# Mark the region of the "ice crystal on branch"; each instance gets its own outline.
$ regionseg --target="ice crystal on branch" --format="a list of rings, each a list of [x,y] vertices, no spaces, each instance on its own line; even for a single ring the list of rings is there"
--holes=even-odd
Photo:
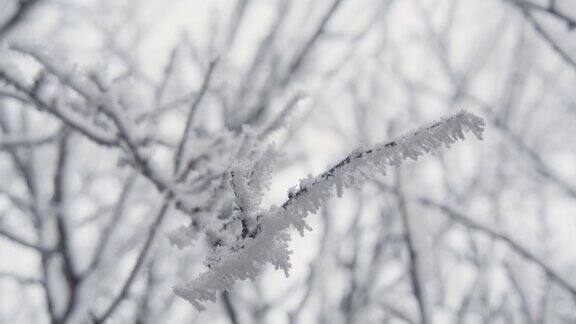
[[[419,128],[391,141],[382,143],[368,150],[355,151],[326,171],[316,177],[302,180],[298,189],[289,191],[287,200],[279,207],[272,207],[257,219],[259,230],[252,235],[243,237],[238,250],[222,255],[218,263],[214,263],[207,272],[201,274],[188,284],[175,287],[174,292],[179,296],[187,300],[199,310],[203,310],[205,301],[215,301],[217,293],[231,288],[235,281],[249,279],[254,280],[263,265],[269,263],[288,274],[290,267],[289,256],[292,252],[287,248],[291,237],[286,230],[290,227],[296,228],[302,236],[305,229],[309,229],[304,218],[310,213],[314,213],[334,194],[341,195],[343,188],[355,188],[379,174],[385,174],[388,166],[397,166],[405,159],[416,159],[425,154],[444,145],[448,147],[457,141],[465,139],[465,134],[471,132],[481,140],[485,124],[482,118],[461,110],[460,112]],[[242,180],[238,185],[234,185],[238,202],[247,201],[259,201],[254,195],[261,194],[246,190],[246,180]]]

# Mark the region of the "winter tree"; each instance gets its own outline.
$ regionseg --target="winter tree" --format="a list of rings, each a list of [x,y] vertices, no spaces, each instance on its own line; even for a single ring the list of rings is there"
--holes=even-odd
[[[570,323],[576,321],[576,291],[573,212],[575,204],[574,97],[576,62],[574,38],[576,14],[570,1],[496,0],[481,2],[467,0],[279,1],[6,0],[0,3],[0,275],[0,322],[17,323],[407,323]]]

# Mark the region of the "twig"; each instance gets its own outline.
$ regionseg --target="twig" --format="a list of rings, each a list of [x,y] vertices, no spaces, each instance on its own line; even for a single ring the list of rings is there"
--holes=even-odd
[[[69,113],[63,111],[56,106],[43,100],[38,94],[15,78],[0,70],[0,80],[3,80],[20,92],[25,95],[36,105],[38,109],[43,110],[53,115],[69,126],[93,141],[104,146],[116,146],[118,143],[115,137],[110,135],[99,128],[97,128],[87,123],[84,119],[84,117]]]
[[[411,282],[415,299],[416,299],[420,316],[420,320],[422,324],[431,324],[425,293],[424,284],[421,279],[421,259],[422,257],[417,249],[413,231],[413,225],[414,221],[409,218],[414,216],[408,213],[408,205],[402,189],[402,172],[400,167],[397,171],[396,184],[396,188],[399,209],[404,229],[405,240],[409,256],[409,262],[408,271],[410,275]]]
[[[533,16],[526,8],[521,6],[520,8],[524,15],[534,28],[536,31],[550,46],[565,62],[571,66],[575,73],[576,71],[576,61],[563,49],[560,46],[544,29]]]
[[[240,249],[231,253],[187,284],[174,287],[174,293],[187,300],[199,310],[206,309],[202,302],[215,300],[217,294],[231,287],[235,281],[256,277],[264,264],[271,263],[287,275],[290,267],[289,259],[290,251],[286,248],[289,237],[285,231],[293,226],[302,236],[305,229],[310,229],[304,218],[316,212],[329,199],[335,194],[340,197],[344,188],[355,187],[379,174],[385,173],[387,167],[394,167],[400,165],[404,159],[416,160],[420,157],[444,145],[448,146],[460,140],[465,140],[465,133],[472,133],[481,140],[485,124],[483,119],[473,114],[462,111],[408,133],[392,141],[381,143],[368,150],[354,152],[334,166],[318,176],[300,181],[299,190],[290,190],[286,201],[279,207],[274,207],[259,220],[260,230],[255,233],[253,239],[243,241]]]
[[[434,207],[442,211],[453,220],[460,224],[465,226],[473,230],[479,231],[492,237],[504,243],[517,253],[538,266],[557,284],[571,294],[576,302],[576,287],[572,285],[565,279],[557,271],[553,269],[542,260],[522,245],[512,238],[498,230],[482,224],[446,205],[431,200],[425,197],[414,197],[413,199],[423,205]],[[382,189],[391,193],[398,194],[397,190],[380,181],[374,182]]]
[[[101,230],[101,236],[99,240],[90,264],[84,272],[82,276],[86,276],[96,269],[100,265],[104,253],[112,237],[112,232],[123,214],[124,214],[126,202],[137,177],[133,173],[127,180],[114,207],[110,222]]]
[[[0,228],[0,236],[13,242],[24,247],[29,248],[35,250],[40,253],[45,254],[49,254],[54,252],[54,249],[46,248],[39,245],[35,243],[30,242],[27,240],[16,235],[5,230]]]
[[[113,300],[106,310],[100,316],[92,318],[94,323],[104,323],[112,314],[126,297],[128,297],[128,293],[136,277],[143,265],[152,244],[170,206],[172,198],[170,197],[166,197],[162,206],[155,219],[148,229],[146,240],[138,256],[135,264],[117,296]]]
[[[313,48],[320,36],[324,34],[326,30],[326,27],[337,11],[338,9],[344,1],[342,0],[334,0],[320,22],[315,31],[312,35],[307,41],[295,58],[290,64],[287,72],[284,77],[281,81],[281,85],[286,85],[300,68],[307,57]]]
[[[38,278],[26,277],[24,277],[20,275],[15,273],[9,272],[0,271],[0,279],[5,278],[13,280],[17,282],[22,285],[40,285],[42,284],[42,280]]]
[[[402,320],[410,324],[417,324],[417,321],[413,320],[410,316],[403,311],[388,303],[384,301],[379,301],[379,305],[387,311],[394,317]]]
[[[558,19],[565,21],[569,29],[576,28],[576,19],[573,18],[559,11],[555,5],[553,0],[551,0],[550,4],[546,7],[545,7],[540,4],[529,1],[523,0],[506,0],[512,3],[518,7],[522,8],[525,10],[529,9],[538,11],[546,13],[555,17]]]
[[[63,322],[71,315],[75,306],[78,301],[76,297],[77,296],[79,284],[82,279],[75,268],[74,259],[74,253],[71,246],[72,240],[66,219],[67,215],[67,195],[68,197],[67,182],[68,168],[70,156],[69,147],[70,135],[68,131],[64,129],[64,135],[61,137],[58,148],[58,155],[55,173],[53,181],[54,187],[52,198],[52,206],[56,212],[55,218],[58,237],[57,251],[62,257],[62,269],[68,288],[67,306],[61,318]]]
[[[551,279],[553,281],[570,293],[576,302],[576,287],[572,286],[565,278],[530,251],[512,238],[502,233],[497,230],[481,224],[445,205],[421,197],[417,199],[422,204],[435,207],[445,212],[453,220],[472,229],[482,232],[503,242],[511,248],[511,249],[532,262],[542,269]]]
[[[34,146],[38,146],[52,143],[58,138],[59,134],[52,134],[52,135],[32,137],[9,137],[7,136],[0,140],[0,151],[8,147],[20,147],[24,146],[29,147]]]
[[[19,0],[18,7],[15,12],[4,24],[0,26],[0,40],[5,37],[8,33],[20,23],[34,6],[41,2],[41,0]]]
[[[530,324],[534,324],[536,323],[533,317],[530,303],[528,298],[524,292],[518,280],[515,275],[513,267],[506,261],[504,264],[507,274],[518,297],[520,301],[520,307],[526,319],[526,323]]]
[[[222,294],[222,298],[224,303],[224,307],[227,315],[230,320],[231,324],[239,324],[238,316],[235,309],[234,308],[230,295],[228,291],[224,291]]]
[[[200,90],[191,106],[187,116],[184,132],[177,148],[174,159],[174,174],[176,175],[180,174],[180,169],[183,163],[182,159],[186,149],[187,144],[191,135],[191,131],[192,123],[196,111],[200,105],[207,91],[215,68],[217,64],[217,60],[213,60],[209,65],[208,69],[206,73]]]

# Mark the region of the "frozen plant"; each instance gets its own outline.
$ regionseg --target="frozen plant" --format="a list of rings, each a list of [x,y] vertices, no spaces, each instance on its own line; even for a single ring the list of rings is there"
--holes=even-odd
[[[415,160],[424,154],[438,148],[443,144],[447,147],[459,140],[464,140],[466,133],[472,132],[477,138],[481,139],[485,124],[483,119],[467,111],[461,111],[456,114],[445,117],[439,121],[424,126],[394,140],[382,143],[370,149],[354,151],[335,165],[316,177],[301,180],[298,188],[289,191],[287,200],[279,207],[274,205],[265,211],[259,209],[262,191],[273,169],[269,167],[272,154],[271,148],[261,151],[244,148],[242,157],[238,159],[230,170],[230,187],[235,196],[235,209],[233,219],[242,225],[222,228],[236,238],[232,247],[220,248],[229,244],[219,242],[216,249],[218,255],[212,254],[207,263],[209,270],[201,274],[191,282],[174,288],[174,292],[179,296],[189,301],[198,310],[204,310],[203,301],[215,301],[218,293],[231,288],[235,281],[248,279],[254,280],[263,266],[268,263],[284,271],[287,277],[291,267],[289,256],[292,252],[288,248],[290,236],[287,230],[294,226],[302,236],[305,229],[312,230],[306,223],[305,218],[308,214],[317,212],[324,203],[335,194],[340,197],[344,188],[355,188],[379,174],[385,174],[388,166],[397,166],[405,159]],[[233,233],[234,229],[242,234]],[[246,138],[254,138],[247,134]]]
[[[138,104],[126,90],[124,85],[104,77],[91,78],[35,47],[11,46],[14,51],[31,57],[41,65],[50,79],[44,76],[31,85],[24,79],[18,78],[12,71],[0,68],[0,79],[34,103],[38,109],[58,117],[71,129],[75,130],[94,142],[103,146],[117,148],[122,154],[122,159],[149,180],[164,196],[164,201],[136,264],[122,290],[127,291],[134,280],[137,270],[143,263],[154,236],[172,202],[182,212],[189,216],[190,222],[167,235],[172,245],[182,248],[192,245],[194,241],[201,241],[208,249],[208,257],[203,261],[208,270],[186,285],[175,286],[174,292],[191,303],[197,310],[204,310],[204,301],[215,301],[217,293],[230,289],[236,280],[255,279],[262,267],[268,263],[288,274],[290,267],[289,228],[294,227],[303,236],[305,229],[311,230],[304,218],[310,213],[315,213],[333,195],[340,197],[344,188],[358,188],[364,181],[374,179],[377,174],[385,174],[388,166],[397,166],[405,159],[415,159],[443,145],[449,146],[470,132],[480,139],[485,125],[483,119],[467,112],[462,111],[420,128],[396,139],[365,150],[356,150],[319,176],[301,180],[298,188],[289,189],[287,200],[280,205],[267,208],[261,206],[263,192],[267,189],[281,154],[271,145],[262,141],[261,135],[271,129],[244,126],[236,132],[223,131],[218,135],[207,136],[191,132],[189,118],[183,135],[175,150],[174,165],[172,171],[150,160],[148,147],[153,138],[146,131],[137,115],[132,114]],[[76,95],[69,98],[51,97],[51,93],[42,89],[55,86],[73,90]],[[118,302],[113,302],[98,322],[102,322],[116,309]],[[215,65],[210,65],[204,83],[207,88]],[[294,106],[304,95],[297,93],[287,106]],[[187,149],[196,140],[194,153]]]

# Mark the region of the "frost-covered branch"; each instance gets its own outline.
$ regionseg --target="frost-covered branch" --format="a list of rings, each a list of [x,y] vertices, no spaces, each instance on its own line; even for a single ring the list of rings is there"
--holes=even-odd
[[[33,85],[29,85],[9,66],[0,64],[0,79],[28,98],[35,105],[37,109],[45,111],[57,118],[69,127],[83,135],[90,140],[102,146],[120,148],[126,152],[136,169],[153,183],[160,192],[165,192],[173,196],[176,201],[181,202],[178,206],[189,213],[188,203],[182,193],[175,188],[170,178],[151,161],[142,150],[143,136],[137,124],[118,102],[119,100],[111,90],[105,91],[98,86],[92,83],[82,74],[38,48],[32,46],[14,45],[13,50],[33,58],[50,74],[54,75],[62,84],[73,90],[86,101],[86,103],[95,107],[106,116],[108,122],[105,127],[91,121],[84,116],[57,100],[46,100]]]
[[[173,289],[177,295],[187,300],[199,310],[204,309],[203,302],[215,300],[218,293],[231,288],[235,281],[249,279],[254,280],[263,265],[270,263],[278,269],[282,269],[287,276],[291,267],[289,256],[292,252],[288,250],[289,234],[285,231],[292,226],[303,235],[304,229],[310,229],[304,219],[308,214],[316,212],[334,193],[340,197],[344,188],[357,187],[367,180],[374,178],[378,174],[385,174],[388,166],[397,166],[405,159],[415,159],[443,145],[448,147],[457,141],[465,139],[465,134],[470,132],[480,139],[485,125],[483,119],[464,110],[406,134],[394,140],[380,144],[371,149],[355,151],[319,176],[302,180],[298,190],[290,190],[287,200],[279,207],[273,207],[259,217],[259,230],[252,236],[243,239],[236,250],[220,257],[220,262],[211,264],[209,271],[201,274],[189,284],[177,286]]]

